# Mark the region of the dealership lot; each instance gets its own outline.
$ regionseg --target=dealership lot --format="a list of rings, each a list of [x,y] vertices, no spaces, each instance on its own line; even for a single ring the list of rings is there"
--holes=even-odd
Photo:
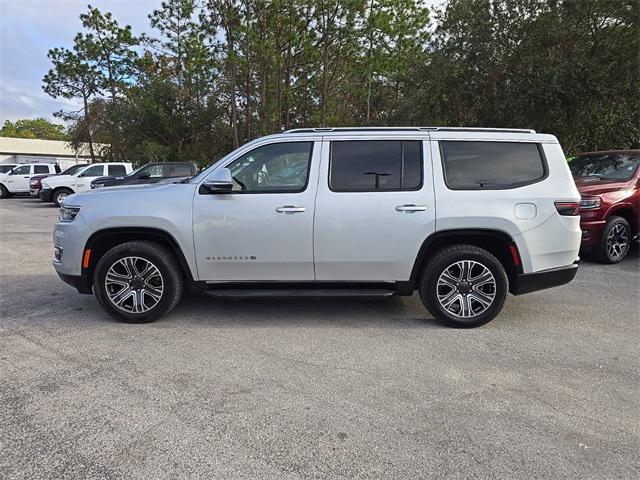
[[[575,281],[567,286],[509,299],[501,316],[481,329],[463,331],[443,328],[430,319],[417,298],[314,300],[218,300],[197,297],[187,298],[167,317],[149,325],[120,325],[105,314],[92,296],[80,295],[58,279],[50,265],[52,227],[58,210],[31,198],[0,200],[0,478],[363,478],[638,478],[640,474],[640,346],[640,261],[637,247],[620,265],[605,266],[583,261]]]

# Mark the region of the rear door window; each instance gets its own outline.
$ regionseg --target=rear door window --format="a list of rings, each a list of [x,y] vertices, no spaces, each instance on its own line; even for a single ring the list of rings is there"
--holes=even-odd
[[[331,153],[329,183],[331,190],[338,192],[364,192],[417,190],[421,188],[422,182],[422,141],[385,140],[359,141],[331,141]]]
[[[34,173],[37,174],[45,174],[49,173],[49,167],[45,165],[38,165],[34,166]]]
[[[108,165],[108,175],[111,176],[125,176],[126,174],[126,169],[124,165]]]
[[[547,170],[541,146],[537,143],[519,142],[460,141],[440,141],[440,145],[446,184],[450,189],[459,190],[492,189],[503,189],[514,188],[534,183],[546,177]]]

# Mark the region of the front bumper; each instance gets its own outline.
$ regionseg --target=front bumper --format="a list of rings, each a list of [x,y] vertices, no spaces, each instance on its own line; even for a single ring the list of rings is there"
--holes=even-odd
[[[566,284],[573,280],[577,272],[579,264],[579,259],[570,265],[549,269],[527,274],[519,274],[510,285],[510,292],[514,295],[520,295],[529,293]]]
[[[591,247],[596,245],[599,241],[601,237],[603,231],[606,224],[606,220],[600,220],[596,221],[581,222],[580,227],[582,231],[581,247]]]
[[[39,194],[40,190],[38,189],[31,189],[30,187],[29,192],[30,196],[35,198],[39,197]]]
[[[42,188],[39,193],[39,197],[42,201],[47,202],[52,202],[52,189],[48,189]]]
[[[66,283],[77,289],[80,294],[93,294],[91,284],[88,277],[81,275],[77,276],[64,274],[58,271],[57,270],[58,277]]]

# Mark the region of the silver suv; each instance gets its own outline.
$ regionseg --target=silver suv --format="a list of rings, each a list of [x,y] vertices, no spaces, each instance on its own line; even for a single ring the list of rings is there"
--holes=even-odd
[[[439,321],[454,327],[474,327],[488,322],[500,312],[508,292],[520,294],[567,283],[575,277],[581,236],[578,213],[580,199],[557,138],[527,130],[451,128],[425,128],[361,129],[335,128],[327,129],[300,129],[257,139],[238,149],[183,183],[109,188],[68,196],[54,230],[55,257],[52,264],[60,277],[83,293],[93,293],[107,312],[123,322],[146,323],[170,311],[179,301],[185,288],[215,296],[371,296],[412,295],[416,290],[428,310]]]

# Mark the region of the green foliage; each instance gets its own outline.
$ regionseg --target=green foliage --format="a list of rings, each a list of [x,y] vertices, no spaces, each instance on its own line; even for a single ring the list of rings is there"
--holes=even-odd
[[[0,137],[7,137],[33,139],[56,140],[67,140],[68,138],[64,130],[64,125],[55,124],[43,118],[37,118],[35,119],[21,119],[14,122],[6,120],[0,131]]]
[[[112,145],[102,156],[133,161],[182,160],[208,164],[241,143],[262,135],[297,127],[341,125],[441,125],[533,128],[558,135],[568,151],[631,147],[638,144],[640,131],[637,53],[640,49],[637,0],[450,0],[435,15],[436,28],[431,28],[431,14],[420,0],[166,0],[149,15],[153,35],[136,37],[128,26],[122,28],[110,14],[91,7],[81,17],[84,30],[75,37],[73,49],[51,49],[52,70],[44,77],[44,90],[51,95],[82,100],[81,111],[59,113],[70,122],[71,142],[102,142]]]

